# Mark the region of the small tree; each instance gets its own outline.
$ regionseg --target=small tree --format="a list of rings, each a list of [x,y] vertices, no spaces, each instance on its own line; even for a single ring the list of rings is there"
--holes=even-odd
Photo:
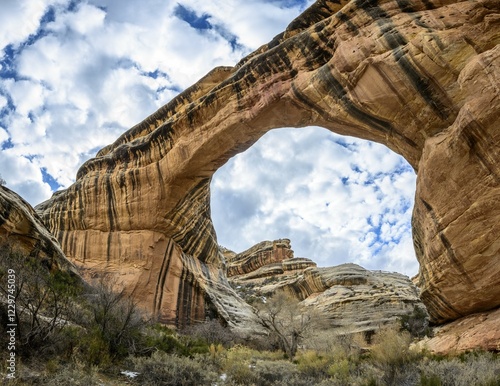
[[[306,310],[301,306],[299,301],[283,291],[279,291],[272,296],[256,306],[255,313],[259,322],[269,334],[278,341],[280,349],[286,354],[290,361],[294,359],[300,344],[314,329],[321,326],[323,320],[318,313],[311,310]]]
[[[0,176],[0,185],[6,185],[6,181],[3,179],[1,175]]]

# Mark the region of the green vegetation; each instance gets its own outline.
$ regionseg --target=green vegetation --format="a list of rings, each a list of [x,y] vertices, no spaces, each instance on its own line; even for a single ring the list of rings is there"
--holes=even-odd
[[[179,332],[144,320],[135,303],[108,278],[102,278],[93,283],[93,288],[83,288],[72,276],[57,271],[51,272],[49,262],[22,255],[6,244],[0,247],[0,313],[3,330],[9,322],[8,300],[8,277],[10,268],[16,271],[16,286],[13,295],[16,301],[16,378],[6,381],[10,385],[207,385],[230,386],[245,385],[268,386],[353,385],[366,386],[405,385],[428,386],[500,386],[500,359],[497,353],[478,352],[448,357],[437,357],[411,350],[410,343],[427,328],[424,314],[419,309],[402,320],[400,325],[379,330],[368,345],[363,335],[338,335],[313,318],[305,318],[292,300],[280,293],[259,306],[256,311],[269,335],[262,337],[240,337],[214,319]],[[0,351],[0,372],[3,379],[7,372],[7,349]],[[2,331],[0,346],[8,347],[7,333]]]

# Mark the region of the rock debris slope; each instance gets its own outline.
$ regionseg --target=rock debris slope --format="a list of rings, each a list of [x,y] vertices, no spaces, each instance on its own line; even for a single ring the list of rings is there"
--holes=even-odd
[[[209,186],[212,174],[232,156],[247,149],[267,131],[281,127],[323,126],[333,132],[381,142],[407,159],[418,174],[413,224],[414,242],[420,266],[418,285],[433,322],[441,323],[500,306],[500,162],[500,45],[500,2],[496,0],[408,0],[371,0],[337,1],[319,0],[289,25],[285,31],[233,67],[217,68],[108,146],[80,168],[75,184],[36,208],[71,260],[93,268],[113,271],[122,276],[127,286],[158,316],[180,324],[201,318],[210,302],[231,321],[231,313],[214,294],[214,288],[225,292],[224,265],[210,217]]]

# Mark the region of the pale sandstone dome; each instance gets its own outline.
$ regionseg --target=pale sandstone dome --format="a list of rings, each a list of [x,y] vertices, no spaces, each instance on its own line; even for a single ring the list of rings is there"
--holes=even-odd
[[[334,132],[380,142],[406,158],[418,175],[412,227],[416,254],[421,266],[417,282],[423,300],[433,321],[440,324],[476,313],[497,309],[500,304],[500,166],[500,95],[500,3],[496,0],[333,1],[319,0],[277,37],[232,67],[218,68],[116,140],[80,168],[75,184],[36,208],[67,256],[78,265],[118,274],[128,290],[140,299],[144,307],[163,321],[181,325],[203,319],[210,303],[231,325],[239,325],[249,310],[229,288],[210,216],[209,189],[212,174],[232,156],[247,149],[269,130],[281,127],[322,126]]]
[[[310,308],[320,312],[330,322],[329,327],[334,328],[335,333],[345,333],[372,332],[388,324],[397,323],[399,317],[413,312],[415,306],[425,311],[425,307],[420,300],[418,290],[408,277],[401,274],[379,271],[369,271],[356,264],[344,264],[334,267],[318,268],[314,262],[307,258],[295,258],[288,239],[265,241],[239,254],[231,254],[228,263],[228,277],[231,284],[242,297],[259,301],[263,297],[271,296],[278,291],[282,290],[297,298],[306,309]]]

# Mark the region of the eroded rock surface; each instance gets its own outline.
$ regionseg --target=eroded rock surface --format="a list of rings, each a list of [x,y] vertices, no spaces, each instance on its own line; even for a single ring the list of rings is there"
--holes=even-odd
[[[0,243],[9,243],[16,250],[44,261],[45,265],[52,270],[59,270],[70,272],[74,275],[79,277],[76,267],[66,258],[58,242],[45,226],[40,218],[31,205],[14,192],[4,186],[0,185]]]
[[[176,321],[196,319],[203,313],[200,299],[211,295],[208,283],[216,283],[224,266],[210,217],[209,186],[212,174],[232,156],[247,149],[267,131],[280,127],[322,126],[334,132],[377,141],[405,157],[418,174],[413,226],[414,242],[421,267],[418,281],[423,299],[434,322],[441,323],[498,307],[500,303],[500,149],[500,27],[500,3],[496,0],[419,0],[407,1],[384,0],[318,1],[278,36],[233,67],[218,68],[113,142],[81,167],[74,184],[37,208],[50,230],[56,235],[65,253],[75,262],[121,273],[128,271],[128,287],[144,299],[149,309],[176,316]]]
[[[440,327],[435,328],[433,337],[419,342],[418,346],[436,354],[454,354],[472,350],[477,350],[500,351],[500,308],[489,312],[485,312],[469,315]]]
[[[231,254],[226,251],[226,255],[230,255],[228,266],[228,274],[230,283],[243,298],[251,303],[260,301],[264,297],[268,297],[282,290],[297,298],[304,307],[309,307],[322,314],[330,321],[336,332],[350,333],[375,331],[387,324],[397,322],[398,317],[412,313],[415,307],[426,310],[419,298],[419,291],[409,278],[401,274],[378,271],[369,271],[356,264],[344,264],[334,267],[318,268],[314,262],[307,258],[294,258],[289,239],[278,240],[262,242],[239,254]]]

